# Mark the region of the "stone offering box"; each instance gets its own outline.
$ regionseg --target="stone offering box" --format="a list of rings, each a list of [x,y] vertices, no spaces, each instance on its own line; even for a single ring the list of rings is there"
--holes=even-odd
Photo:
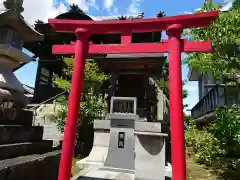
[[[138,115],[136,114],[137,110],[137,99],[129,97],[112,97],[111,104],[110,114],[108,115],[110,120],[95,120],[94,125],[95,134],[94,135],[94,144],[90,155],[77,163],[79,167],[86,174],[82,177],[81,175],[78,179],[105,179],[138,180],[164,180],[166,176],[172,176],[167,171],[165,167],[166,162],[165,157],[165,138],[168,135],[161,132],[161,122],[152,122],[140,121]]]

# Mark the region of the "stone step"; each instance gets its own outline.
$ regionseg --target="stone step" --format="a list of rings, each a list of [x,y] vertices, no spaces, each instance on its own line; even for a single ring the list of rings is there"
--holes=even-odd
[[[0,145],[0,160],[17,157],[19,156],[23,156],[31,154],[40,154],[48,152],[52,150],[53,142],[52,140],[41,140],[43,141],[33,142],[28,142],[20,143],[8,144]]]
[[[48,129],[53,129],[57,131],[58,131],[58,128],[56,126],[58,125],[54,124],[47,124],[35,123],[35,126],[44,126],[44,129],[50,130]]]
[[[61,140],[63,138],[63,134],[57,133],[44,133],[43,138],[44,139],[56,139]]]
[[[58,169],[59,165],[60,155],[60,151],[54,151],[43,154],[38,154],[23,156],[15,158],[3,160],[0,161],[0,180],[57,180]]]
[[[37,117],[35,121],[37,123],[49,125],[57,124],[55,123],[54,122],[41,119],[37,119]]]
[[[18,110],[16,114],[16,118],[14,120],[10,120],[4,117],[0,119],[0,125],[19,125],[28,126],[32,126],[33,118],[33,113],[32,111],[22,110]]]
[[[30,127],[18,125],[0,125],[0,145],[3,144],[17,143],[26,142],[41,141],[43,136],[43,127],[40,126]]]
[[[40,126],[44,126],[44,130],[50,130],[52,132],[53,129],[54,131],[58,132],[58,127],[57,129],[56,124],[52,125],[42,125]]]

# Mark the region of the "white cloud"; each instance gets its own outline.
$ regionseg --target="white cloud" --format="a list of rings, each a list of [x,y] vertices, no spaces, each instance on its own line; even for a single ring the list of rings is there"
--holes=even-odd
[[[38,19],[42,20],[45,22],[47,22],[48,18],[53,18],[57,16],[59,14],[66,11],[68,9],[63,5],[65,4],[61,3],[56,8],[54,5],[54,0],[24,0],[23,7],[24,7],[24,11],[22,14],[27,22],[31,24],[35,24],[33,23]]]
[[[225,3],[232,3],[236,0],[224,0]]]
[[[227,11],[230,10],[233,4],[233,0],[231,0],[227,1],[227,3],[219,10],[223,11]]]
[[[144,0],[132,0],[131,4],[129,6],[127,11],[129,12],[127,13],[134,14],[138,14],[140,10],[140,6],[143,1]]]
[[[183,14],[193,14],[193,13],[188,11],[184,11]]]
[[[91,7],[92,7],[98,10],[99,8],[100,7],[96,4],[96,0],[65,0],[68,5],[74,4],[73,3],[78,5],[84,12],[88,12],[90,6]]]
[[[104,7],[107,9],[113,8],[112,7],[114,3],[114,0],[104,0]]]
[[[119,12],[118,8],[114,5],[115,1],[116,0],[104,0],[104,4],[103,4],[105,9],[107,10],[109,15],[118,15],[119,13]]]
[[[83,11],[87,12],[89,9],[89,7],[92,7],[98,10],[99,8],[96,3],[96,0],[65,0],[65,4],[62,2],[58,3],[56,7],[56,3],[55,5],[56,0],[24,0],[23,7],[24,7],[24,11],[22,14],[27,22],[31,24],[34,24],[37,19],[39,19],[45,22],[50,18],[54,18],[55,17],[59,14],[67,11],[69,5],[73,4],[73,3],[78,5]],[[0,0],[0,8],[3,7],[3,3],[2,5],[3,0]]]

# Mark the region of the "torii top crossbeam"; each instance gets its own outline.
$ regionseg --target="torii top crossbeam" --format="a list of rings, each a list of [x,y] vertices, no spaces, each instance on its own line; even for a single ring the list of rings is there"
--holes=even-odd
[[[183,15],[150,19],[134,20],[114,20],[100,21],[78,20],[67,20],[49,19],[49,23],[56,31],[61,32],[70,32],[74,33],[77,28],[81,28],[89,30],[93,34],[116,33],[121,33],[126,31],[135,32],[147,32],[152,31],[167,30],[168,27],[173,24],[181,24],[183,29],[190,28],[206,27],[214,20],[218,14],[218,11],[211,11],[213,12],[208,12],[192,14]]]
[[[186,174],[185,150],[184,139],[183,111],[182,98],[181,60],[181,52],[211,52],[211,45],[210,41],[191,42],[186,40],[185,41],[181,39],[181,34],[184,28],[196,28],[209,26],[218,15],[218,11],[213,11],[211,12],[206,12],[168,17],[138,20],[88,21],[64,20],[50,19],[49,24],[58,32],[75,33],[77,37],[76,43],[71,45],[53,45],[53,53],[58,54],[75,54],[74,65],[74,70],[72,76],[72,84],[69,98],[67,119],[65,128],[59,173],[59,180],[69,180],[70,178],[73,152],[75,143],[76,129],[83,80],[85,60],[86,53],[96,54],[100,53],[150,53],[165,52],[169,53],[169,78],[170,116],[171,140],[172,162],[172,176],[173,180],[186,180]],[[158,43],[131,43],[131,34],[134,32],[148,32],[167,30],[168,38],[169,39]],[[89,43],[88,41],[90,34],[107,34],[110,33],[121,33],[121,44],[102,44],[98,45]]]
[[[218,13],[217,11],[201,13],[194,14],[168,17],[165,17],[158,19],[128,20],[99,21],[79,20],[66,20],[50,19],[49,22],[52,27],[58,32],[74,33],[77,28],[87,29],[91,34],[122,33],[121,44],[116,45],[102,44],[101,45],[95,44],[90,45],[88,52],[90,54],[98,54],[104,53],[108,54],[115,53],[159,53],[157,52],[168,53],[169,47],[168,40],[164,40],[158,43],[131,43],[131,32],[152,32],[162,30],[166,30],[172,25],[176,24],[180,24],[182,29],[186,28],[190,28],[203,27],[208,26],[216,17]],[[186,40],[182,41],[182,47],[181,52],[211,52],[211,45],[209,41],[194,42],[190,42]],[[75,50],[75,45],[54,45],[52,50],[53,54],[74,54]]]

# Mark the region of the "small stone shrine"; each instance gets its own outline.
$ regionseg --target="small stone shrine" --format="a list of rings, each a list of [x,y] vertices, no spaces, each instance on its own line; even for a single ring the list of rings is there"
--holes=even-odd
[[[111,106],[109,116],[109,120],[96,120],[94,123],[95,134],[94,145],[92,151],[88,157],[78,162],[80,168],[88,172],[83,176],[77,178],[85,180],[90,179],[102,179],[141,180],[165,180],[165,177],[171,176],[171,172],[169,173],[165,167],[166,161],[165,138],[169,135],[162,132],[162,127],[160,122],[147,122],[146,120],[140,119],[137,113],[137,98],[131,97],[111,97]]]

